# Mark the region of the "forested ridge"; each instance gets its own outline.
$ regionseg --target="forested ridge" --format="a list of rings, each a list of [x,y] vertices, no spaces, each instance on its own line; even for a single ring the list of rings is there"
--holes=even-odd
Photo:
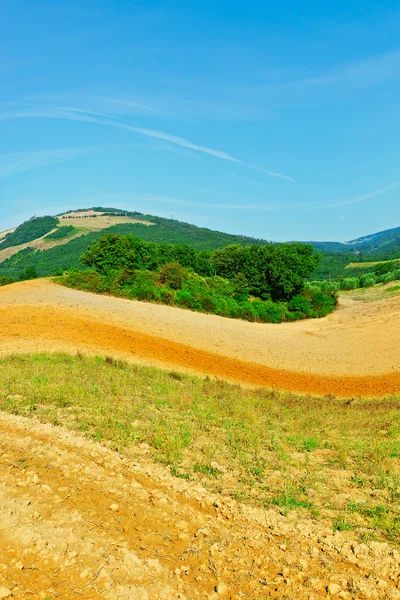
[[[4,240],[0,244],[0,250],[10,247],[27,243],[42,237],[48,233],[58,225],[58,218],[50,216],[46,216],[44,217],[34,217],[20,225],[11,233],[7,234]]]

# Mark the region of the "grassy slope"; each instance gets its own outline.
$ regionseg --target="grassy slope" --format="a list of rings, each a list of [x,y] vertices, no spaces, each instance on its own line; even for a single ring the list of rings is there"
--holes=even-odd
[[[56,230],[49,234],[44,238],[44,242],[50,242],[59,240],[63,240],[73,236],[79,233],[82,229],[77,228],[73,226],[59,226]]]
[[[259,506],[273,506],[285,513],[291,510],[308,511],[313,515],[331,519],[333,529],[353,530],[353,535],[361,539],[386,539],[396,543],[400,538],[400,480],[399,469],[400,447],[400,399],[343,401],[331,397],[319,398],[259,390],[249,390],[222,382],[126,364],[112,359],[44,354],[30,357],[12,356],[0,360],[0,409],[11,413],[34,416],[43,421],[61,425],[108,444],[122,452],[134,453],[136,444],[147,443],[156,460],[169,466],[175,476],[192,480],[199,480],[211,490],[228,494],[242,501]]]

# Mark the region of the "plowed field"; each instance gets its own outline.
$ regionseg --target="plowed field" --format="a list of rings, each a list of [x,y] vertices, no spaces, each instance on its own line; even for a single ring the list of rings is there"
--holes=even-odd
[[[128,359],[192,371],[246,384],[301,392],[345,396],[370,396],[385,395],[400,391],[400,295],[367,304],[344,298],[338,311],[324,319],[277,325],[257,324],[187,311],[171,307],[90,294],[61,287],[47,280],[38,280],[5,287],[0,290],[0,353],[47,350],[81,351],[117,355]]]
[[[199,485],[173,478],[160,466],[155,465],[144,453],[137,463],[100,445],[51,425],[40,425],[35,420],[0,414],[0,598],[40,600],[50,599],[159,600],[205,600],[259,598],[308,600],[326,598],[400,600],[400,591],[395,587],[399,577],[399,553],[382,543],[359,543],[340,532],[333,533],[331,525],[296,516],[284,517],[271,510],[255,509],[241,505],[230,499],[212,495]]]

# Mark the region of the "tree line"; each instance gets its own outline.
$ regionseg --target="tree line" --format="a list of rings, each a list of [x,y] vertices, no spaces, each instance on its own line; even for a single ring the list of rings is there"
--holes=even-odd
[[[176,263],[203,277],[218,276],[225,279],[234,281],[251,295],[263,300],[270,299],[274,301],[288,301],[303,290],[306,280],[311,278],[320,258],[311,245],[295,243],[257,245],[248,246],[232,245],[213,251],[205,250],[199,251],[185,244],[150,243],[132,235],[122,236],[115,234],[107,234],[94,242],[81,257],[81,262],[102,274],[107,274],[111,271],[120,270],[132,271],[137,270],[156,271],[168,263]]]

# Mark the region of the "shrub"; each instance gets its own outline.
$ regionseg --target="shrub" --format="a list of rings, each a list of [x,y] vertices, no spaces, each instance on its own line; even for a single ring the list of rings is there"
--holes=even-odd
[[[156,288],[150,285],[142,284],[130,288],[132,292],[133,297],[137,298],[139,300],[146,300],[148,301],[157,299],[157,292]]]
[[[92,271],[78,271],[63,276],[59,281],[64,285],[68,287],[75,288],[96,293],[100,293],[105,291],[105,286],[104,279],[99,273]]]
[[[311,306],[310,301],[305,296],[300,294],[293,297],[288,305],[288,309],[293,312],[299,312],[303,313],[307,315],[311,311]]]
[[[174,304],[175,296],[175,294],[171,289],[167,288],[161,288],[160,293],[159,291],[161,302],[165,304],[170,305]]]
[[[396,269],[396,270],[392,272],[392,277],[393,277],[392,279],[393,281],[400,280],[400,269]]]
[[[232,297],[234,290],[232,282],[224,279],[218,276],[214,276],[207,279],[208,286],[211,291],[219,296],[226,297]]]
[[[397,261],[388,261],[390,262],[386,262],[380,263],[374,266],[374,272],[377,277],[379,277],[395,270],[400,266],[400,263]]]
[[[13,283],[16,281],[12,278],[7,276],[0,276],[0,287],[8,285]]]
[[[249,321],[253,322],[256,321],[257,317],[258,316],[256,311],[253,306],[253,303],[248,301],[249,302],[244,302],[238,305],[237,314],[238,318]]]
[[[277,303],[256,300],[252,303],[253,305],[253,310],[255,310],[259,321],[266,323],[278,323],[286,319],[286,312],[285,305]]]
[[[238,304],[232,297],[228,297],[215,295],[213,297],[216,303],[215,313],[221,316],[231,318],[238,318]]]
[[[25,269],[20,275],[19,277],[20,281],[30,280],[35,279],[37,278],[37,274],[36,269],[34,266],[29,266],[25,268]]]
[[[194,274],[189,277],[184,283],[183,288],[191,293],[195,297],[199,300],[206,295],[210,295],[209,287],[207,283],[206,279]]]
[[[371,287],[375,285],[376,283],[376,278],[374,274],[365,274],[361,276],[359,280],[360,287],[365,288]]]
[[[313,311],[317,311],[317,316],[324,316],[330,312],[332,312],[336,306],[338,301],[338,297],[337,292],[333,291],[329,292],[322,292],[317,290],[313,290],[309,289],[303,293],[309,298],[311,305],[311,311],[307,312],[309,317]]]
[[[322,280],[320,281],[313,281],[306,284],[305,289],[315,291],[317,290],[325,293],[325,292],[329,293],[334,292],[339,292],[340,288],[340,281],[332,281]]]
[[[197,310],[201,309],[201,305],[192,295],[188,290],[179,290],[176,295],[175,300],[176,304],[182,307],[185,307],[193,310]]]
[[[340,283],[340,289],[343,290],[353,290],[358,288],[359,286],[359,279],[355,277],[351,277],[347,278],[344,278]]]
[[[175,290],[181,289],[184,283],[188,277],[188,273],[186,269],[176,262],[172,262],[164,265],[161,269],[159,274],[159,278],[162,283],[166,285]]]
[[[123,286],[132,284],[135,280],[135,271],[131,269],[127,268],[125,268],[115,272],[114,277],[114,281],[116,286],[120,286],[123,287]]]
[[[201,299],[201,306],[204,311],[208,313],[215,313],[217,304],[215,299],[210,295],[206,296]]]

